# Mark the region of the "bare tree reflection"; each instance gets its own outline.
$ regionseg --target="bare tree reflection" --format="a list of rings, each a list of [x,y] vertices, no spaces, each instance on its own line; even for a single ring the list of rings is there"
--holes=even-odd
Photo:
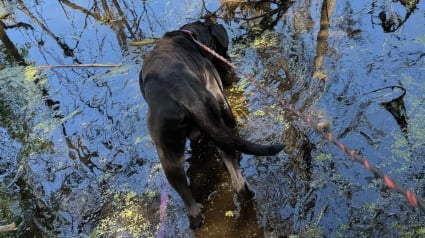
[[[70,47],[52,32],[49,30],[47,26],[42,23],[39,19],[35,17],[32,13],[27,7],[25,3],[21,0],[16,0],[19,6],[24,13],[33,20],[34,24],[35,23],[45,31],[52,39],[56,41],[58,45],[62,48],[64,55],[64,56],[73,58],[73,62],[80,63],[80,61],[75,57],[74,52]]]
[[[196,3],[195,15],[188,16],[189,9],[184,9],[178,17],[158,10],[162,3],[174,4],[172,1],[118,0],[95,0],[91,1],[71,0],[10,0],[1,2],[10,2],[26,23],[0,17],[1,54],[14,59],[0,67],[19,64],[24,65],[28,49],[38,48],[37,63],[43,60],[50,64],[52,59],[62,64],[64,58],[72,62],[104,60],[107,53],[114,55],[109,60],[122,60],[120,53],[126,56],[134,51],[135,69],[151,46],[129,47],[129,42],[157,36],[181,24],[174,19],[182,16],[193,19],[214,17],[226,22],[237,32],[233,37],[235,54],[253,64],[246,66],[248,71],[303,113],[307,113],[314,108],[329,83],[327,70],[335,65],[327,65],[332,40],[330,23],[338,29],[347,33],[349,40],[356,40],[360,30],[353,28],[356,22],[349,18],[352,1],[345,1],[341,19],[333,16],[336,0],[311,1],[265,0],[235,0],[203,1],[203,10],[196,0],[184,1],[178,4]],[[51,116],[61,122],[55,138],[63,137],[63,143],[47,142],[36,148],[38,154],[44,148],[59,151],[57,156],[37,158],[35,163],[40,170],[26,171],[28,178],[24,177],[19,181],[30,210],[35,212],[35,224],[29,224],[28,235],[46,235],[54,233],[63,238],[71,225],[72,235],[89,231],[98,224],[99,216],[96,212],[105,202],[93,195],[99,188],[90,189],[86,184],[93,184],[105,174],[102,186],[112,190],[110,174],[121,176],[124,182],[140,168],[150,166],[146,161],[157,158],[152,148],[140,142],[141,138],[132,138],[146,132],[141,130],[144,113],[135,91],[132,99],[122,89],[134,86],[134,74],[131,80],[122,77],[121,72],[111,72],[112,80],[106,80],[107,71],[95,69],[48,70],[48,78],[36,79],[35,82],[47,82],[44,87],[36,87],[41,92],[38,102],[50,110],[40,117],[35,110],[36,121],[44,121]],[[278,158],[244,161],[248,164],[244,172],[253,180],[252,185],[265,190],[257,192],[258,198],[249,204],[234,204],[225,168],[218,161],[215,152],[203,150],[203,155],[192,154],[188,173],[199,199],[204,201],[208,222],[203,230],[194,233],[200,237],[210,235],[225,236],[227,231],[230,236],[266,236],[270,232],[272,237],[291,235],[306,227],[307,223],[321,216],[318,205],[323,204],[322,197],[315,197],[318,162],[312,160],[313,145],[317,139],[308,127],[262,92],[258,93],[249,85],[249,89],[241,87],[227,93],[229,100],[238,104],[232,108],[264,130],[253,136],[270,133],[276,140],[281,139],[287,144],[286,153]],[[375,0],[371,2],[373,21],[387,32],[398,30],[416,10],[419,0],[399,0],[389,1]],[[381,104],[395,118],[404,134],[408,127],[405,99],[401,97]],[[362,102],[348,129],[340,137],[361,126],[367,129],[365,134],[374,143],[374,138],[366,133],[378,134],[364,113],[370,104]],[[48,178],[61,176],[60,168],[55,169],[53,163],[67,164],[65,182],[60,189],[39,187],[33,190],[41,182],[35,178],[45,172]],[[0,106],[6,114],[7,127],[19,126],[30,128],[26,118],[18,117],[10,112],[9,104],[18,102],[7,98],[0,100]],[[64,30],[48,15],[46,4],[53,5],[65,19],[60,19]],[[167,232],[176,232],[182,237],[180,218],[167,223]],[[14,29],[30,41],[23,43],[12,37]],[[79,114],[67,122],[63,119],[76,108]],[[181,215],[172,203],[168,213],[174,217]],[[247,112],[257,110],[267,113],[264,118]],[[212,2],[222,4],[218,9],[208,10]],[[155,212],[158,203],[149,203],[149,211]],[[43,194],[48,190],[58,192],[50,198]],[[29,137],[24,133],[14,133],[11,137]],[[347,84],[341,95],[351,93]],[[66,216],[70,217],[72,224],[61,221]],[[84,204],[79,202],[82,198],[91,198]],[[263,176],[260,181],[251,178]],[[340,63],[331,58],[330,63]],[[90,191],[82,194],[79,189]],[[271,210],[264,213],[263,208]],[[34,93],[29,98],[34,100]],[[199,172],[205,175],[202,179]]]
[[[100,24],[108,26],[115,34],[120,49],[124,52],[128,50],[128,42],[142,39],[146,36],[141,29],[146,28],[154,29],[153,24],[157,23],[149,19],[152,13],[147,14],[152,10],[148,6],[148,2],[144,1],[141,4],[134,1],[110,0],[105,0],[93,1],[86,7],[79,3],[69,0],[57,0],[66,16],[70,16],[72,12],[80,12],[86,17],[85,24],[80,26],[83,32],[89,30],[90,24],[87,23],[91,18]],[[79,43],[77,38],[73,38],[76,42],[74,47],[69,44],[64,38],[56,33],[49,27],[48,22],[37,8],[40,7],[42,12],[43,4],[32,5],[24,0],[13,0],[18,5],[18,10],[22,12],[30,18],[32,23],[36,25],[52,39],[62,50],[65,57],[72,58],[73,62],[78,64],[81,63],[80,57],[77,53],[81,49],[78,49]],[[31,26],[26,23],[27,29],[37,31]],[[38,45],[43,46],[45,42],[39,39]],[[70,26],[74,20],[70,18]],[[9,47],[12,53],[13,47]],[[143,6],[140,12],[140,6]],[[15,57],[18,57],[15,52]]]
[[[379,8],[384,10],[379,11],[378,17],[381,23],[380,24],[384,32],[388,33],[389,32],[394,32],[396,31],[407,22],[413,12],[417,9],[417,5],[419,4],[419,0],[395,0],[389,5],[396,4],[398,1],[404,8],[404,18],[402,15],[403,13],[399,13],[403,10],[394,10],[398,8],[391,6],[389,8],[387,3],[383,3],[380,7],[376,3],[372,5],[372,14],[375,10],[375,8]]]
[[[327,81],[327,73],[322,70],[324,57],[328,49],[329,27],[335,4],[335,0],[324,0],[322,4],[320,22],[320,29],[318,33],[317,40],[316,55],[314,65],[315,63],[315,69],[312,77],[323,81]]]
[[[258,34],[267,30],[272,30],[282,18],[292,4],[292,1],[270,1],[266,0],[258,1],[244,1],[220,0],[221,5],[219,9],[209,14],[217,16],[228,22],[231,20],[240,23],[247,29],[249,29],[250,34],[254,33]]]
[[[22,22],[18,22],[14,23],[13,20],[13,10],[10,2],[0,2],[0,10],[2,15],[0,15],[0,41],[3,43],[0,45],[0,49],[3,54],[3,60],[1,60],[0,66],[2,67],[4,66],[15,65],[15,64],[23,66],[28,65],[25,61],[25,49],[24,48],[20,50],[10,38],[6,30],[9,29],[15,29],[20,28],[29,29],[33,29],[31,25]]]
[[[15,61],[19,64],[17,65],[26,65],[26,63],[24,59],[15,45],[11,40],[5,30],[6,28],[6,26],[3,21],[0,20],[0,39],[3,44],[4,49],[6,50],[6,54],[11,56],[10,62],[11,61]]]
[[[141,35],[139,27],[135,26],[131,26],[127,17],[122,8],[120,3],[116,0],[112,0],[112,4],[105,0],[101,0],[100,5],[99,5],[98,1],[94,1],[91,7],[92,10],[87,9],[75,3],[68,0],[59,0],[60,3],[65,5],[75,10],[80,11],[84,14],[93,18],[99,22],[108,25],[115,33],[117,37],[118,43],[120,45],[121,49],[126,50],[128,45],[127,40],[128,37],[131,39],[135,40],[137,34]],[[128,5],[125,2],[121,4]],[[127,36],[128,32],[129,36]]]

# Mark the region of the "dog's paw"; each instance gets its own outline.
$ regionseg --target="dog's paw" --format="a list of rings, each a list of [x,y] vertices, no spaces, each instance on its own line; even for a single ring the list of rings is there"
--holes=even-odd
[[[201,212],[201,214],[198,215],[200,216],[194,217],[189,217],[190,224],[190,228],[194,230],[200,228],[204,223],[204,216]]]
[[[237,192],[238,197],[243,201],[241,202],[244,202],[252,200],[255,196],[255,192],[253,192],[253,191],[249,189],[249,187],[245,184],[244,188]]]
[[[204,221],[204,214],[203,216],[201,209],[204,207],[200,204],[198,202],[195,207],[191,209],[192,210],[188,212],[188,216],[190,224],[190,228],[192,229],[196,229],[201,227],[203,225]]]

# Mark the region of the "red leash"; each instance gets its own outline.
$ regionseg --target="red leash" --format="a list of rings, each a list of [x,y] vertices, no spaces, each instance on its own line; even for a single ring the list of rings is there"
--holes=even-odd
[[[254,79],[234,64],[197,40],[193,32],[186,30],[180,30],[189,35],[195,43],[205,50],[231,67],[232,69],[241,74],[255,86],[270,96],[283,107],[291,112],[304,121],[330,142],[338,146],[342,152],[348,155],[353,160],[363,164],[365,168],[375,175],[376,177],[380,177],[389,188],[404,195],[412,206],[418,207],[423,211],[425,211],[425,202],[417,198],[417,196],[410,190],[405,188],[385,174],[378,168],[370,163],[366,158],[361,156],[356,152],[354,150],[350,149],[334,137],[330,130],[330,121],[321,122],[309,116],[302,115],[300,111],[294,109],[292,104],[288,104],[285,99],[279,99],[278,94],[263,84]]]

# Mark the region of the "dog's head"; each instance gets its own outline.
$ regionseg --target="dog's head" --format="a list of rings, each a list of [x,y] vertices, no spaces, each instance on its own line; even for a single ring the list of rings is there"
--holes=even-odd
[[[204,44],[218,53],[224,57],[228,58],[227,53],[229,42],[228,36],[226,31],[224,27],[220,24],[212,23],[208,21],[204,22],[196,21],[198,22],[190,23],[185,25],[180,28],[182,30],[188,30],[192,32],[195,36],[197,40]]]
[[[227,53],[228,48],[229,44],[229,39],[226,31],[223,25],[214,23],[207,21],[203,22],[197,21],[198,22],[190,23],[185,25],[180,28],[182,30],[187,30],[192,32],[197,40],[225,58],[230,61],[230,58]],[[215,57],[209,54],[208,56],[214,64],[219,72],[224,84],[228,84],[226,81],[234,79],[229,79],[230,67],[225,63]]]

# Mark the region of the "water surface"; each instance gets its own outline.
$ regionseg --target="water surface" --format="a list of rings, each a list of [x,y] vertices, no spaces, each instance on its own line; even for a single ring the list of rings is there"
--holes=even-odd
[[[0,90],[0,175],[1,225],[16,223],[17,231],[1,232],[0,236],[89,237],[225,237],[388,237],[419,237],[425,234],[423,211],[412,207],[403,196],[386,187],[381,179],[377,179],[360,164],[354,162],[298,118],[242,77],[226,91],[239,122],[241,136],[253,141],[265,143],[287,143],[286,151],[274,157],[256,157],[244,155],[241,164],[244,174],[257,196],[250,203],[239,203],[231,190],[230,179],[211,144],[202,145],[200,151],[188,151],[187,171],[195,197],[204,205],[205,225],[197,231],[190,230],[181,200],[166,182],[145,124],[147,107],[139,91],[138,76],[144,57],[154,47],[149,41],[190,22],[214,14],[227,30],[231,39],[230,54],[234,62],[304,114],[319,117],[331,122],[332,133],[342,142],[359,153],[421,198],[425,197],[424,185],[425,121],[424,99],[425,85],[422,81],[425,67],[425,4],[421,1],[327,1],[307,0],[288,3],[284,1],[263,1],[259,3],[229,3],[222,5],[225,1],[27,1],[19,0],[1,4],[5,17],[0,20],[7,26],[21,25],[5,29],[27,66],[7,57],[11,53],[2,47]],[[40,69],[29,66],[54,66],[76,64],[119,64],[119,67],[100,67]],[[166,203],[165,216],[160,216],[161,196]]]

